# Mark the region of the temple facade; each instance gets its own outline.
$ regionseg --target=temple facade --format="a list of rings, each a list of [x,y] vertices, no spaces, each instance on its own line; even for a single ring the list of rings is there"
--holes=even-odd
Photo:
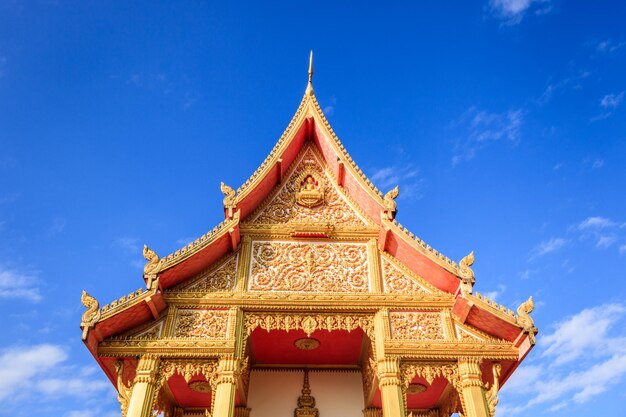
[[[105,306],[83,291],[82,340],[118,392],[122,417],[147,417],[161,414],[170,417],[447,417],[455,413],[470,417],[493,417],[498,405],[498,391],[534,345],[537,330],[529,314],[534,307],[531,297],[514,312],[474,292],[473,252],[456,263],[435,250],[396,221],[398,186],[384,194],[365,177],[334,133],[319,106],[312,88],[312,62],[305,94],[288,127],[257,171],[237,190],[222,183],[224,222],[186,247],[162,258],[145,246],[144,287]]]

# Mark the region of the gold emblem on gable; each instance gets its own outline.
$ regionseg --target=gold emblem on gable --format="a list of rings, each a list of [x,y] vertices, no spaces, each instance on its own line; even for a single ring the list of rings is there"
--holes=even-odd
[[[298,204],[308,208],[316,207],[324,203],[324,184],[320,177],[316,173],[311,170],[307,170],[296,179],[296,201]]]

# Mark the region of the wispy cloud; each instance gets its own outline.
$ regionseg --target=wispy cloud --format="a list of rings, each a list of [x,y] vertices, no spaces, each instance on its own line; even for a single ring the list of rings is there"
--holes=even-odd
[[[618,107],[622,104],[624,96],[626,92],[623,91],[619,93],[613,93],[604,95],[599,101],[599,104],[605,111],[595,116],[590,119],[592,122],[606,119],[613,115]]]
[[[579,90],[582,86],[582,81],[592,74],[588,71],[583,70],[573,75],[570,75],[557,81],[550,82],[546,88],[536,101],[540,105],[544,105],[557,95],[569,90]]]
[[[532,9],[536,15],[549,13],[552,9],[551,0],[490,0],[488,7],[491,12],[498,18],[501,20],[503,25],[515,25],[520,23],[528,12]]]
[[[0,55],[0,78],[2,78],[4,76],[6,67],[7,58],[4,56]]]
[[[36,272],[32,271],[20,271],[16,269],[11,269],[0,265],[0,299],[20,299],[32,302],[39,302],[42,298],[40,291],[37,285],[39,280]]]
[[[399,164],[375,170],[370,179],[385,193],[397,185],[399,186],[400,192],[399,198],[421,198],[420,192],[424,184],[424,179],[420,177],[420,169],[410,164]]]
[[[133,255],[140,253],[141,249],[141,245],[139,243],[139,239],[135,237],[122,236],[115,240],[115,245],[122,249],[122,250],[128,254]]]
[[[507,141],[513,143],[519,142],[521,135],[521,128],[524,121],[524,112],[520,109],[514,109],[501,113],[491,112],[474,107],[470,107],[453,125],[465,129],[462,139],[457,140],[454,149],[454,154],[452,160],[453,165],[473,159],[479,149],[491,143],[499,141]]]
[[[616,41],[612,39],[608,38],[607,39],[595,40],[586,43],[585,45],[593,48],[597,52],[605,54],[612,53],[626,46],[626,42],[622,41]]]
[[[626,373],[626,335],[623,326],[616,330],[626,311],[626,307],[621,304],[606,304],[583,310],[553,325],[554,332],[540,338],[538,344],[540,355],[539,364],[523,365],[511,378],[503,388],[502,396],[521,398],[521,405],[504,407],[499,410],[503,415],[516,414],[534,406],[543,405],[552,411],[567,407],[572,403],[586,403],[620,381]]]
[[[541,242],[535,246],[531,252],[530,256],[529,261],[541,257],[550,253],[555,252],[564,247],[568,242],[566,239],[558,237],[553,237],[549,239]]]
[[[597,248],[604,249],[611,247],[612,245],[620,240],[626,239],[626,225],[602,216],[590,216],[579,223],[571,227],[570,230],[578,233],[581,239],[590,239],[594,241]]]

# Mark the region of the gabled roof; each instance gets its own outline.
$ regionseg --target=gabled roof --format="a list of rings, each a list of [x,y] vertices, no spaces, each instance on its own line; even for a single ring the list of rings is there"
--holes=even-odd
[[[325,116],[315,96],[311,80],[312,74],[310,70],[308,87],[294,115],[284,132],[266,158],[252,175],[235,191],[227,187],[222,187],[228,194],[225,200],[225,220],[209,232],[190,244],[160,259],[153,252],[144,275],[146,281],[159,283],[141,296],[123,300],[124,306],[104,311],[99,319],[96,335],[99,339],[128,330],[131,322],[135,327],[139,316],[144,321],[152,317],[157,318],[166,307],[162,294],[163,290],[171,288],[204,271],[221,258],[237,250],[241,239],[240,227],[245,226],[255,212],[281,183],[306,143],[313,143],[339,189],[350,189],[349,198],[378,230],[378,244],[381,251],[386,252],[416,275],[423,278],[433,288],[455,296],[459,295],[464,269],[425,243],[387,214],[389,202],[358,167],[336,135]],[[470,295],[458,298],[453,311],[470,324],[495,336],[512,341],[520,334],[520,327],[515,316],[502,307]],[[120,320],[119,314],[127,315],[136,310],[135,321]]]

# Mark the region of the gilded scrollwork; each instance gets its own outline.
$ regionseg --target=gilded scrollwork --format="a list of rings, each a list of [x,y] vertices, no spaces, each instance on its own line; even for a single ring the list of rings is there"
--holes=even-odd
[[[177,312],[174,330],[174,337],[213,339],[222,339],[227,337],[229,311],[224,309],[220,310],[198,309],[181,309]]]
[[[390,315],[391,330],[393,339],[408,340],[427,340],[431,341],[444,340],[444,335],[443,331],[442,318],[440,312],[391,312]]]
[[[315,243],[295,242],[255,241],[252,245],[251,274],[248,286],[249,291],[288,291],[325,293],[332,292],[359,292],[364,293],[368,291],[368,275],[367,252],[366,244],[352,243]]]
[[[236,253],[217,263],[190,280],[190,283],[186,283],[172,291],[176,292],[222,292],[233,291],[235,287],[236,277],[239,258],[239,254]]]
[[[267,331],[276,330],[282,330],[286,331],[295,330],[303,330],[309,336],[317,330],[335,331],[340,330],[352,331],[360,328],[373,339],[373,318],[368,315],[344,314],[314,314],[310,315],[304,314],[276,313],[257,313],[251,312],[245,314],[244,324],[248,336],[258,327]]]
[[[364,221],[339,193],[326,173],[320,158],[313,149],[312,146],[308,146],[282,186],[276,191],[253,218],[252,223],[280,224],[294,221],[323,222],[330,222],[337,225],[365,224]]]
[[[384,287],[385,292],[389,293],[408,294],[406,293],[417,294],[432,294],[436,292],[431,285],[425,282],[419,282],[421,280],[408,271],[402,269],[389,259],[392,256],[386,255],[382,257],[382,264]]]
[[[161,361],[160,368],[158,373],[159,377],[157,384],[157,388],[161,387],[173,376],[177,374],[183,377],[188,384],[194,376],[201,375],[214,386],[217,380],[218,374],[218,361],[213,359],[208,360],[190,359],[166,359]]]
[[[488,383],[485,386],[488,406],[491,417],[494,417],[497,405],[499,401],[498,393],[500,388],[500,384],[499,380],[501,371],[501,364],[497,363],[492,364],[493,383],[490,387]]]
[[[133,386],[132,381],[128,386],[124,381],[124,365],[123,361],[115,361],[114,366],[117,377],[118,403],[119,401],[120,405],[121,412],[123,417],[126,417],[128,409]]]

